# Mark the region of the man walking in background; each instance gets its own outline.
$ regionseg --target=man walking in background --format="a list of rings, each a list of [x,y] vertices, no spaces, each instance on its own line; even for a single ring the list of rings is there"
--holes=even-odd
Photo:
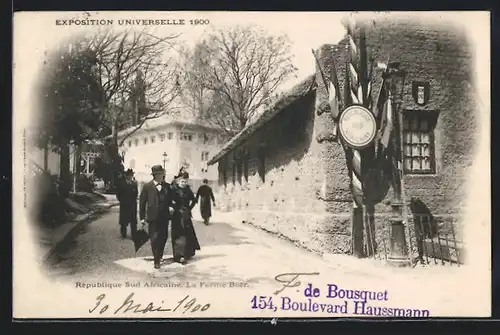
[[[134,237],[137,230],[137,206],[138,188],[137,183],[134,178],[134,174],[133,170],[129,169],[125,172],[125,180],[118,184],[117,193],[117,198],[120,204],[119,216],[120,232],[122,238],[126,238],[127,234],[127,227],[130,223],[132,239]]]
[[[212,189],[208,184],[208,180],[204,178],[203,183],[199,188],[196,195],[196,202],[200,204],[200,212],[205,224],[208,225],[211,215],[211,208],[212,202],[215,208],[215,200],[214,195]]]
[[[161,165],[154,165],[152,169],[153,180],[145,184],[142,189],[140,196],[139,213],[142,225],[148,224],[148,228],[154,261],[154,268],[159,270],[168,236],[168,223],[174,210],[173,209],[175,194],[168,183],[164,181],[165,175],[165,171]]]

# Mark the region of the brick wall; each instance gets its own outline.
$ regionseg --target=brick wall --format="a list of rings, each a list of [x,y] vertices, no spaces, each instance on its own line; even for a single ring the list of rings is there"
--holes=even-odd
[[[321,76],[317,73],[318,86],[314,95],[295,104],[268,123],[246,143],[250,153],[248,182],[232,184],[230,167],[227,173],[227,187],[221,187],[217,195],[224,210],[242,210],[245,220],[264,229],[284,236],[309,249],[321,252],[349,253],[350,249],[350,215],[352,203],[344,152],[340,145],[334,141],[332,132],[333,124],[329,113],[322,113],[322,107],[327,101],[327,94]],[[426,205],[434,216],[456,216],[462,208],[467,186],[467,171],[474,158],[474,140],[478,133],[474,97],[469,85],[472,81],[471,56],[467,41],[462,32],[451,27],[425,25],[421,23],[397,20],[382,20],[368,23],[367,41],[375,60],[386,62],[390,51],[390,61],[399,61],[408,74],[405,87],[403,109],[422,112],[437,112],[439,116],[434,130],[436,154],[436,174],[423,176],[405,176],[405,185],[408,198],[414,197]],[[319,58],[325,73],[329,73],[331,57],[335,57],[342,91],[346,54],[345,49],[346,39],[335,45],[327,45],[320,48]],[[413,80],[429,81],[431,93],[429,103],[422,107],[415,104],[411,94]],[[390,209],[391,189],[385,187],[381,201],[376,206],[377,226],[386,222]],[[264,184],[258,174],[256,149],[264,144],[266,152],[266,174]],[[375,100],[382,82],[380,74],[376,73],[372,92]],[[304,125],[300,132],[296,131],[300,119]],[[228,157],[227,165],[235,157]]]

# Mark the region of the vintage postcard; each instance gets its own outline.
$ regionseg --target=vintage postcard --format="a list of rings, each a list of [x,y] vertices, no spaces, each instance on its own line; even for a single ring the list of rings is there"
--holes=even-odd
[[[13,318],[365,318],[487,317],[491,315],[490,216],[490,23],[488,12],[108,12],[19,12],[14,14],[13,227]]]

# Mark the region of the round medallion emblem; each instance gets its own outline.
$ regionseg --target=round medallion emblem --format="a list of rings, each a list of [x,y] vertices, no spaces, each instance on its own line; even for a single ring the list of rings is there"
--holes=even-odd
[[[376,121],[372,113],[366,108],[360,105],[353,105],[346,108],[342,113],[339,119],[339,131],[346,144],[355,149],[361,149],[370,145],[373,141],[376,135]]]

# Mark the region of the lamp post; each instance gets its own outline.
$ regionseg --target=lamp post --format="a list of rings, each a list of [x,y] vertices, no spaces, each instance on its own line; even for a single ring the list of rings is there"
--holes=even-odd
[[[163,158],[163,166],[164,170],[166,170],[166,166],[167,158],[168,154],[165,152],[162,154]]]
[[[393,136],[391,136],[393,185],[393,198],[391,202],[392,213],[390,220],[391,227],[390,236],[390,254],[388,258],[389,264],[396,266],[407,266],[411,265],[408,253],[405,232],[405,227],[404,208],[407,204],[405,202],[404,197],[402,177],[403,177],[402,143],[403,135],[402,129],[403,121],[403,113],[401,106],[403,101],[406,72],[400,68],[400,62],[388,63],[386,70],[382,76],[388,93],[388,97],[392,104],[392,110],[395,112],[391,115],[394,127],[393,130]]]

